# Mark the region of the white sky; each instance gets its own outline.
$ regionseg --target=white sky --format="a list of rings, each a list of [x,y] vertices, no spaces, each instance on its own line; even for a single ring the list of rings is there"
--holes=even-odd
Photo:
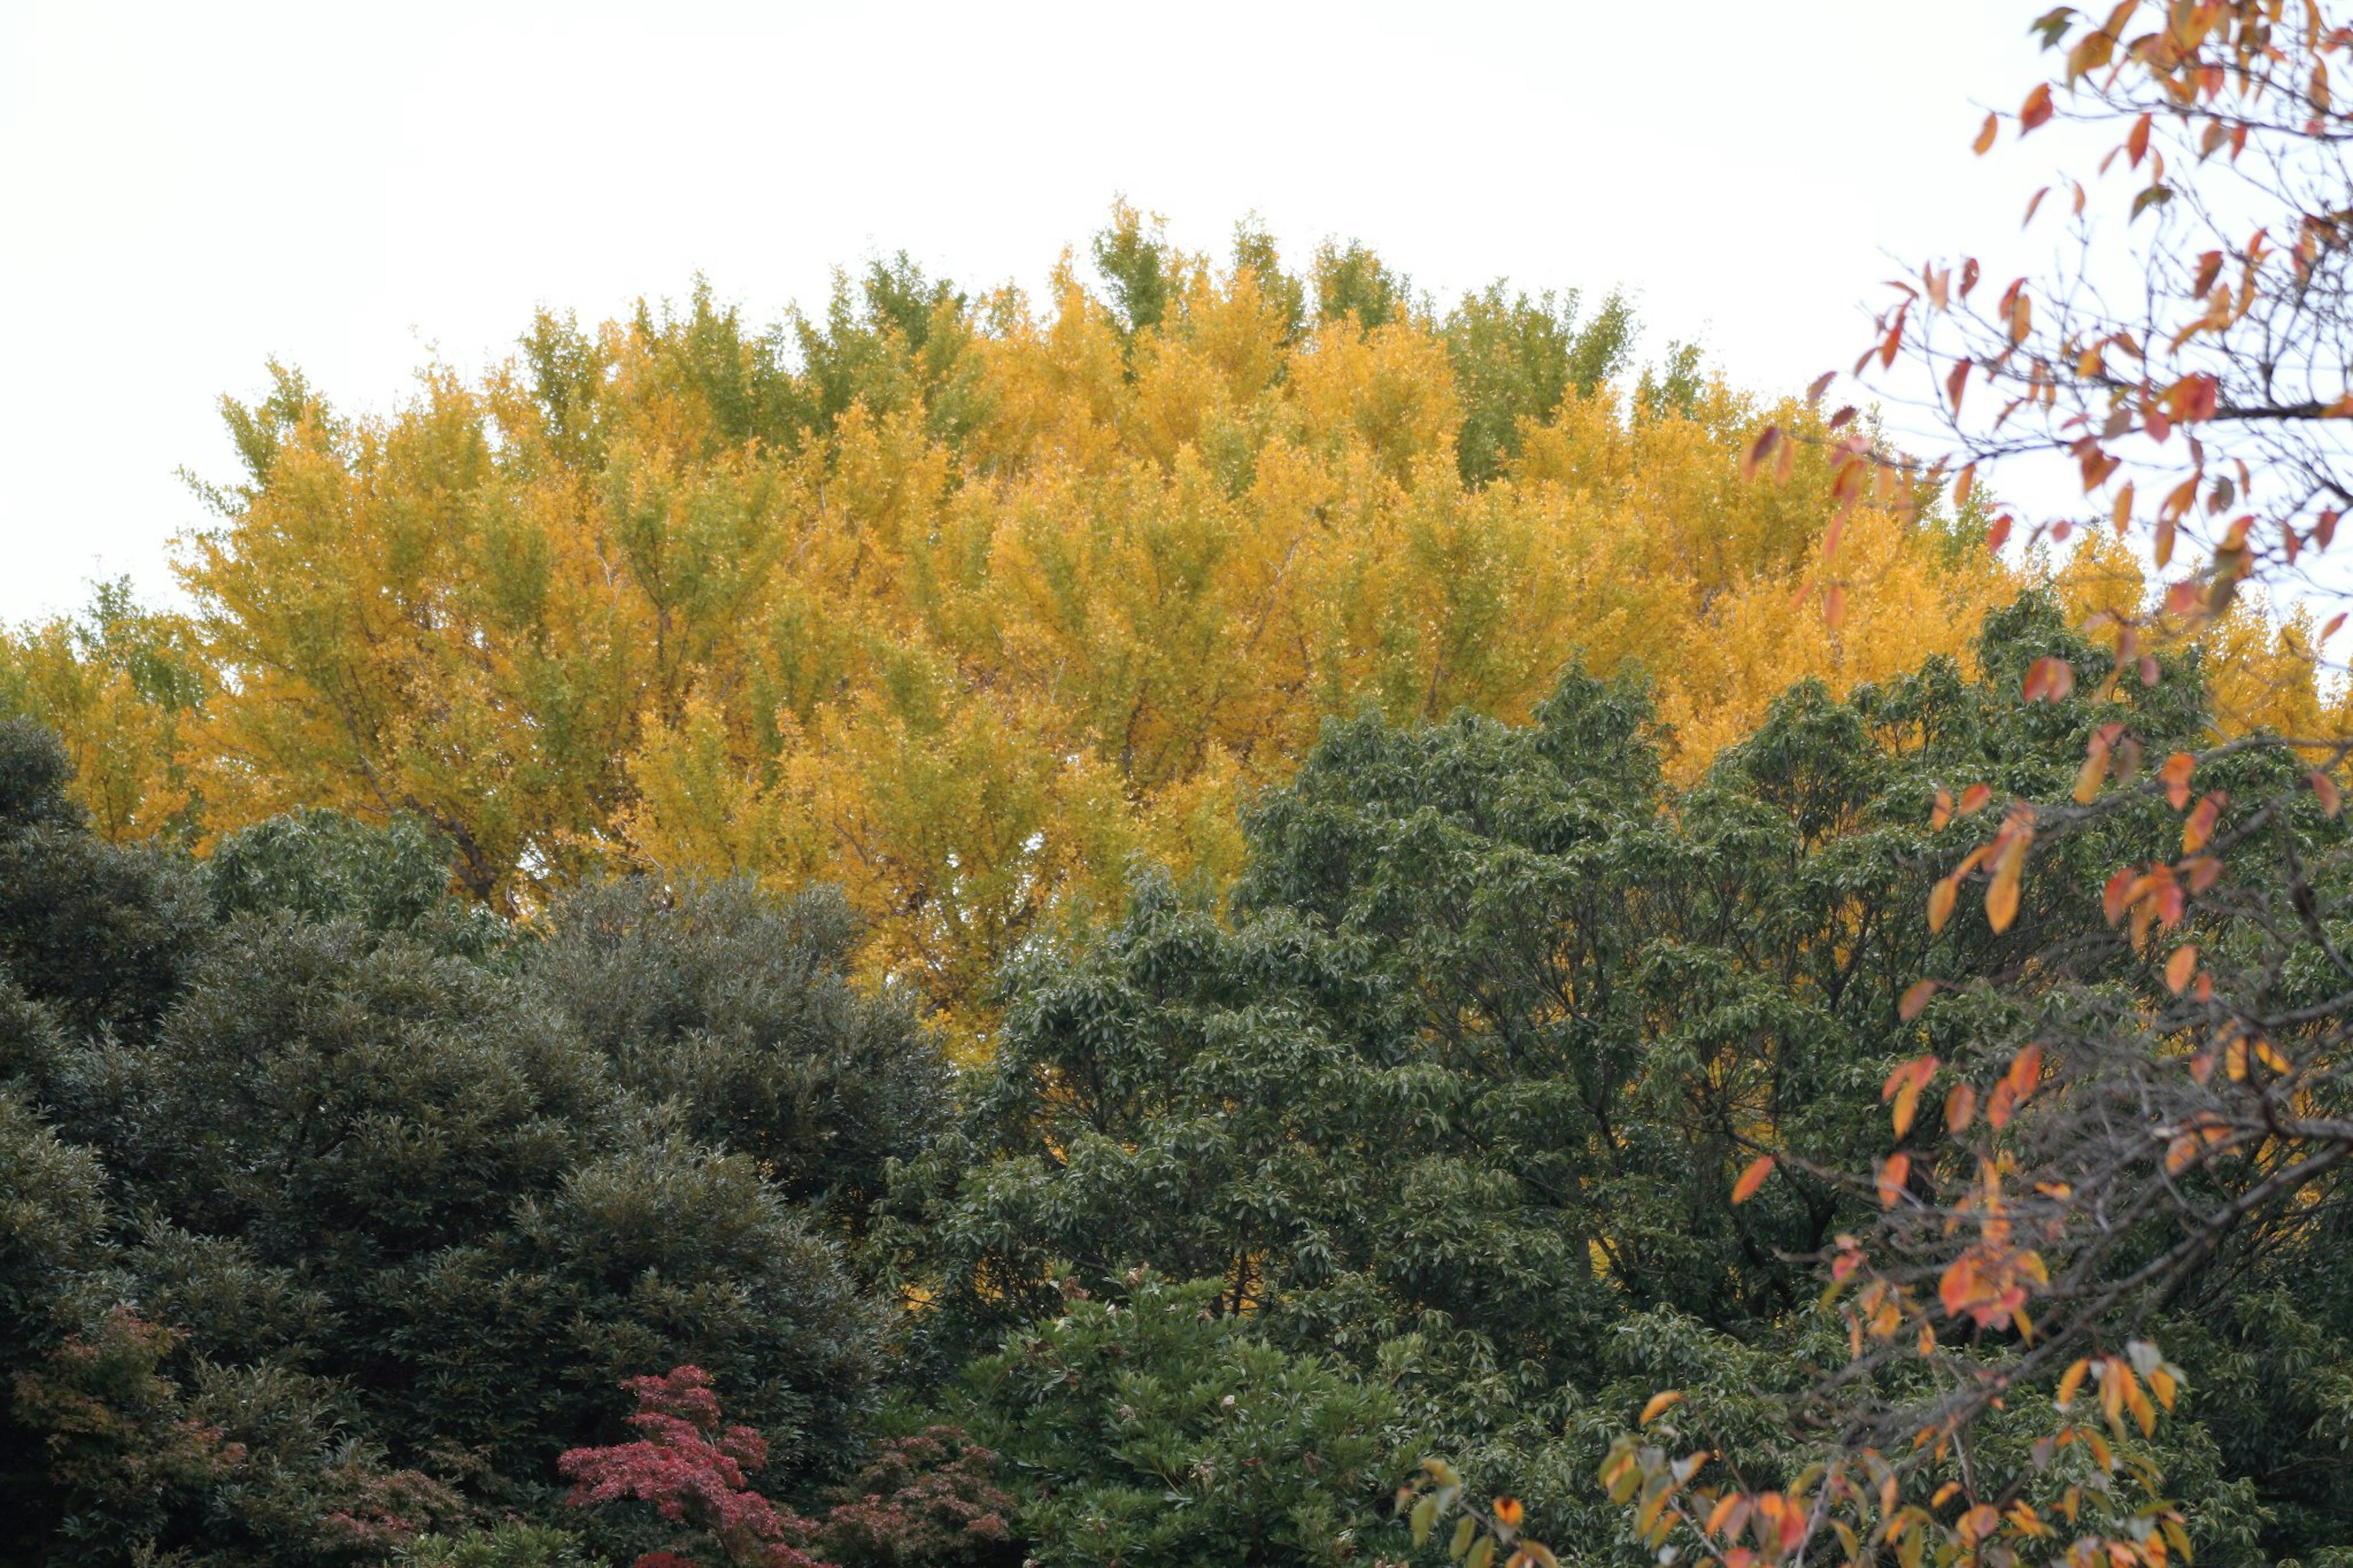
[[[2014,106],[2036,63],[2024,29],[2042,0],[1561,0],[1550,4],[828,5],[152,5],[0,1],[0,291],[16,314],[0,398],[0,620],[74,607],[94,577],[128,573],[147,596],[170,595],[170,539],[203,518],[174,472],[232,473],[214,400],[259,391],[270,356],[300,365],[347,413],[391,407],[433,354],[469,370],[502,355],[539,304],[604,318],[641,296],[681,297],[697,270],[763,323],[790,300],[821,303],[831,267],[902,248],[966,286],[1040,281],[1063,245],[1084,245],[1118,193],[1166,217],[1179,244],[1222,252],[1234,219],[1255,209],[1297,260],[1324,235],[1362,238],[1441,298],[1504,275],[1520,286],[1639,290],[1648,350],[1695,335],[1736,382],[1780,392],[1855,358],[1894,254],[1915,258],[2010,236],[2052,148],[1973,158],[1967,146],[1989,100]]]

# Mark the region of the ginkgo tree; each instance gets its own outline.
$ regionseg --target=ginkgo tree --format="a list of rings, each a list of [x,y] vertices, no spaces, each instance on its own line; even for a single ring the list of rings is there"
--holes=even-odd
[[[1703,378],[1683,350],[1637,375],[1627,305],[1486,289],[1441,311],[1362,246],[1327,247],[1302,276],[1249,227],[1222,263],[1181,249],[1125,206],[1092,247],[1098,284],[1066,256],[1041,292],[965,293],[900,261],[845,279],[827,310],[759,333],[709,294],[596,326],[543,317],[508,362],[476,378],[432,366],[405,405],[368,417],[342,413],[291,370],[258,403],[227,406],[246,473],[211,491],[217,523],[186,541],[183,576],[199,613],[146,637],[189,672],[166,689],[121,669],[132,651],[59,625],[11,644],[0,693],[65,732],[111,832],[211,837],[300,805],[427,820],[452,845],[459,884],[494,908],[529,913],[566,883],[611,866],[841,885],[870,924],[869,972],[913,982],[976,1039],[993,967],[1038,935],[1117,906],[1137,862],[1223,887],[1239,865],[1236,804],[1288,774],[1326,719],[1370,703],[1398,719],[1470,710],[1524,720],[1568,661],[1651,669],[1688,780],[1799,674],[1846,688],[1966,647],[1978,615],[2015,589],[2011,570],[1968,548],[1984,519],[1862,506],[1842,523],[1841,631],[1824,638],[1781,609],[1810,578],[1833,485],[1821,444],[1789,443],[1782,488],[1742,483],[1739,458],[1760,422],[1827,435],[1795,401],[1778,408]]]

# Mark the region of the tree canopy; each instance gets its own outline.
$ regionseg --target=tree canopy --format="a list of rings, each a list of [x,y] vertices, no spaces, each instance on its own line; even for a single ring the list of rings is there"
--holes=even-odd
[[[117,592],[79,621],[27,630],[0,652],[0,691],[69,736],[85,800],[110,837],[175,833],[201,845],[299,806],[420,818],[456,847],[463,889],[503,912],[535,910],[568,883],[619,868],[841,887],[869,926],[864,962],[976,1026],[993,966],[1059,921],[1115,912],[1137,858],[1222,886],[1237,871],[1236,803],[1289,773],[1327,718],[1369,700],[1391,717],[1528,716],[1573,654],[1602,674],[1639,664],[1656,680],[1673,777],[1690,780],[1798,674],[1847,687],[1966,647],[1978,614],[2012,588],[2004,568],[1967,546],[1981,518],[1911,522],[1866,508],[1842,558],[1843,627],[1822,637],[1783,607],[1816,578],[1829,466],[1807,456],[1781,490],[1741,483],[1739,455],[1759,419],[1805,416],[1701,377],[1682,348],[1638,377],[1628,302],[1486,288],[1442,310],[1363,247],[1325,247],[1299,275],[1247,226],[1223,263],[1180,251],[1124,206],[1092,247],[1099,289],[1066,256],[1038,299],[1010,287],[973,295],[898,259],[842,278],[826,309],[757,331],[709,291],[595,326],[542,316],[510,359],[477,377],[433,365],[406,405],[349,416],[291,369],[259,404],[225,405],[246,472],[207,492],[218,521],[184,543],[191,617],[141,611]]]

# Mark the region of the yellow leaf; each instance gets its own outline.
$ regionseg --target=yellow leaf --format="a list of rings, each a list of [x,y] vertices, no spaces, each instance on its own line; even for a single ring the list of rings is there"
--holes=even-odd
[[[1892,1113],[1894,1136],[1899,1140],[1904,1137],[1914,1121],[1921,1089],[1918,1082],[1907,1080],[1895,1095]]]
[[[1667,1391],[1656,1394],[1647,1402],[1639,1417],[1638,1425],[1646,1426],[1673,1405],[1683,1401],[1685,1395],[1678,1391]]]
[[[2020,904],[2020,891],[2024,858],[2024,845],[2021,843],[2007,847],[1998,859],[1994,875],[1989,887],[1985,906],[1989,925],[1998,933],[2006,931],[2014,921]]]

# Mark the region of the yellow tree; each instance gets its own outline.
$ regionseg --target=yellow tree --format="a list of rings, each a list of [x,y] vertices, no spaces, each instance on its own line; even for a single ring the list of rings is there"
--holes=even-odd
[[[528,910],[550,885],[598,865],[840,881],[872,919],[872,971],[917,982],[972,1037],[991,969],[1018,946],[1115,903],[1138,857],[1218,887],[1236,868],[1236,806],[1293,766],[1326,717],[1370,701],[1395,717],[1527,713],[1570,659],[1651,671],[1688,777],[1801,673],[1844,687],[1964,647],[1984,607],[2014,589],[2009,572],[1971,545],[1982,519],[1913,517],[1871,498],[1847,507],[1841,552],[1824,560],[1823,523],[1841,503],[1823,445],[1783,444],[1773,486],[1743,474],[1760,424],[1827,433],[1801,404],[1768,406],[1697,374],[1688,352],[1633,381],[1625,306],[1483,290],[1442,315],[1362,247],[1326,247],[1303,278],[1247,229],[1226,265],[1179,251],[1124,206],[1093,247],[1099,289],[1066,256],[1037,299],[1011,288],[970,299],[899,262],[840,282],[827,312],[756,334],[708,296],[594,328],[543,318],[512,361],[472,381],[436,366],[406,405],[378,418],[342,418],[291,373],[260,405],[228,409],[248,470],[184,556],[210,693],[171,743],[199,828],[215,833],[298,803],[422,815],[449,837],[465,887],[501,907]],[[1839,626],[1795,631],[1782,610],[1800,595],[1838,609]]]

